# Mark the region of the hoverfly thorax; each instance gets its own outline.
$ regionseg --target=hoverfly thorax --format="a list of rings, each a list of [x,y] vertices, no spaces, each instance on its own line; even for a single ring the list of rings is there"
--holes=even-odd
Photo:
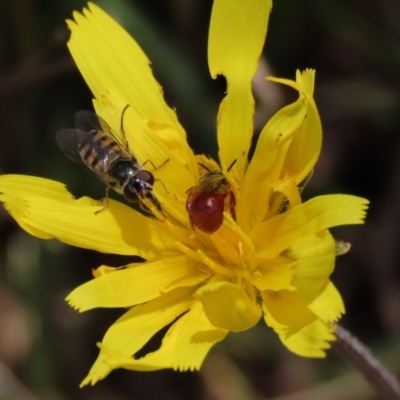
[[[114,183],[116,188],[120,188],[123,189],[137,173],[138,169],[133,165],[132,160],[123,160],[117,159],[110,167],[109,172],[110,180]]]

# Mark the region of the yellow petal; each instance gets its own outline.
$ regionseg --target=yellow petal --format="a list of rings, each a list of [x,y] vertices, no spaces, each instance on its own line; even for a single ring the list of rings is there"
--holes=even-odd
[[[283,179],[277,181],[275,185],[273,186],[274,192],[278,192],[283,194],[287,200],[289,209],[301,204],[301,199],[299,189],[293,177],[291,176],[285,175]]]
[[[190,308],[194,301],[193,295],[195,288],[178,288],[177,289],[143,305],[139,305],[128,311],[109,328],[102,341],[102,347],[108,350],[105,354],[101,348],[98,357],[81,386],[91,383],[92,385],[106,376],[117,366],[110,363],[110,350],[122,358],[133,356],[138,351],[162,328],[170,323]]]
[[[304,120],[300,128],[294,137],[287,154],[285,162],[285,167],[292,175],[296,176],[297,184],[306,178],[313,168],[319,156],[322,143],[322,127],[317,108],[313,97],[315,70],[308,69],[302,73],[298,70],[296,76],[297,83],[289,80],[268,77],[269,80],[287,85],[299,91],[301,98],[306,100],[307,110],[307,116]]]
[[[133,265],[126,269],[119,269],[90,281],[80,286],[70,293],[66,300],[68,301],[71,306],[77,309],[81,312],[98,307],[128,307],[146,302],[160,296],[162,297],[166,292],[178,287],[195,285],[205,279],[206,275],[200,271],[201,264],[194,260],[185,256],[178,256],[180,257],[168,258],[153,262],[149,262],[138,265]]]
[[[175,370],[184,371],[188,370],[192,371],[200,369],[201,365],[211,348],[218,342],[224,339],[230,331],[213,326],[207,317],[200,302],[196,302],[188,313],[187,313],[173,326],[171,330],[177,332],[177,338],[173,355],[173,367]]]
[[[282,342],[288,349],[294,353],[304,357],[322,358],[326,357],[326,350],[330,348],[330,342],[335,340],[334,330],[335,330],[333,326],[325,323],[320,320],[314,320],[311,324],[306,326],[294,334],[288,337],[280,335],[279,337]]]
[[[123,96],[141,119],[167,124],[175,128],[180,134],[182,142],[185,141],[186,136],[177,119],[175,112],[167,106],[163,98],[162,89],[154,78],[147,57],[130,35],[116,22],[101,9],[93,3],[89,3],[89,9],[83,9],[83,15],[77,12],[73,14],[75,21],[67,20],[68,25],[71,30],[71,37],[67,45],[81,73],[93,94],[97,99],[108,90],[112,90]]]
[[[332,333],[333,328],[329,325],[323,322],[313,313],[296,293],[285,291],[277,292],[263,293],[264,317],[268,326],[272,327],[279,336],[284,345],[290,349],[293,353],[308,357],[325,357],[325,349],[329,348],[329,341],[334,340]]]
[[[345,309],[344,304],[342,298],[340,294],[332,282],[329,281],[322,292],[314,299],[308,304],[309,309],[323,321],[328,323],[329,322],[335,322],[345,313]],[[306,298],[309,293],[305,293],[305,296],[302,298]]]
[[[294,267],[294,262],[288,258],[280,257],[270,259],[260,260],[257,269],[257,273],[255,277],[254,276],[247,278],[259,291],[270,290],[275,291],[286,290],[294,290],[295,288],[292,283],[294,272],[293,265]]]
[[[168,368],[173,368],[182,371],[191,370],[191,371],[200,369],[201,365],[212,346],[226,337],[228,331],[213,327],[204,314],[200,303],[196,303],[189,312],[184,315],[175,322],[164,337],[161,347],[157,351],[150,353],[139,359],[134,359],[131,357],[124,357],[115,352],[103,345],[100,347],[106,363],[113,368],[122,368],[139,371],[151,371]],[[83,384],[89,383],[89,380],[85,380]]]
[[[56,181],[39,177],[13,174],[7,175],[0,175],[0,193],[3,194],[2,198],[6,198],[11,204],[16,203],[27,195],[48,197],[56,200],[68,202],[67,201],[72,203],[74,198],[66,189],[64,184]]]
[[[241,0],[215,0],[213,7],[210,26],[208,49],[208,57],[210,72],[214,79],[219,73],[226,77],[228,86],[227,95],[221,104],[218,116],[218,132],[219,156],[223,170],[226,170],[233,160],[237,159],[237,168],[243,172],[247,162],[248,152],[253,131],[254,101],[251,91],[251,81],[256,71],[259,59],[265,39],[272,4],[272,0],[249,0],[245,2]]]
[[[317,317],[309,310],[305,302],[296,293],[285,290],[277,292],[271,292],[267,291],[262,293],[264,312],[264,317],[268,326],[272,327],[278,334],[287,336],[297,332],[314,321]]]
[[[238,218],[248,229],[259,224],[265,217],[268,211],[269,198],[274,185],[281,174],[287,151],[294,135],[303,122],[307,112],[307,108],[303,101],[300,97],[296,102],[281,109],[272,117],[262,131],[258,140],[256,150],[245,176],[241,188],[241,205],[245,212],[243,217],[239,212]]]
[[[23,229],[32,235],[42,239],[52,239],[52,235],[33,226],[24,218],[26,207],[26,196],[41,196],[68,203],[73,203],[73,197],[65,188],[64,184],[54,181],[38,177],[19,175],[0,175],[0,201],[4,203],[5,208],[21,227]]]
[[[313,293],[321,289],[333,271],[335,264],[335,242],[328,230],[323,230],[317,234],[309,235],[292,243],[284,254],[290,258],[296,260],[293,264],[294,274],[293,285],[303,291],[309,291]]]
[[[154,371],[168,368],[172,368],[172,361],[174,349],[174,345],[168,346],[163,344],[161,348],[155,352],[149,353],[144,357],[137,359],[130,357],[124,356],[114,351],[101,343],[97,344],[101,351],[103,363],[93,367],[89,374],[80,385],[80,388],[90,383],[92,386],[99,380],[103,379],[111,370],[119,368],[144,372]],[[166,339],[162,340],[164,344]],[[107,371],[106,375],[103,374]]]
[[[218,282],[212,282],[203,286],[197,291],[195,295],[203,305],[205,313],[213,326],[235,332],[246,330],[255,325],[259,320],[261,316],[261,310],[255,302],[251,300],[243,289],[239,285],[223,281]]]
[[[368,201],[365,199],[348,195],[327,195],[314,198],[304,203],[257,226],[249,235],[258,251],[258,256],[262,258],[275,257],[293,242],[307,235],[316,233],[326,228],[349,224],[362,224],[365,217]]]
[[[95,214],[104,206],[99,202],[85,197],[75,200],[62,184],[54,181],[33,177],[13,175],[5,175],[0,177],[0,200],[5,203],[6,207],[22,228],[38,237],[47,239],[55,238],[65,243],[78,247],[92,249],[100,252],[127,255],[139,255],[144,258],[150,259],[166,252],[175,253],[175,240],[159,221],[144,216],[124,205],[112,200],[104,211]]]
[[[25,219],[35,227],[49,233],[55,238],[63,242],[74,246],[91,249],[101,252],[125,255],[138,255],[144,258],[149,259],[156,257],[165,251],[174,251],[174,238],[169,236],[162,223],[143,216],[124,205],[110,200],[107,209],[98,214],[94,213],[99,210],[99,203],[87,197],[76,200],[74,204],[68,204],[38,197],[33,197],[26,200],[26,210]],[[64,217],[68,215],[68,220]]]

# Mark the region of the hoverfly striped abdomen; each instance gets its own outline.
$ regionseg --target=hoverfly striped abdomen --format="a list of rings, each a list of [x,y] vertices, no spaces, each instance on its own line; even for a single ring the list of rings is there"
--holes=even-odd
[[[142,209],[149,213],[148,209],[143,203],[143,199],[149,199],[160,212],[162,207],[153,192],[153,186],[155,179],[151,172],[144,170],[128,147],[127,143],[117,136],[103,119],[90,111],[78,111],[75,115],[75,129],[61,129],[56,134],[56,142],[66,156],[94,174],[107,185],[106,196],[106,208],[108,201],[108,191],[111,187],[117,192],[124,195],[129,202],[138,202]],[[120,129],[123,133],[122,123]]]

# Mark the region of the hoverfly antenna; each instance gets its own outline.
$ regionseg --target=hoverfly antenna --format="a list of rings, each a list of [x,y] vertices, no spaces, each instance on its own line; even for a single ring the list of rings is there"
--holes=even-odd
[[[124,129],[123,123],[124,119],[124,115],[127,110],[130,106],[128,103],[123,109],[121,115],[120,128],[121,132],[123,135],[125,139],[125,143],[127,148],[129,148],[127,138],[126,140],[126,135]]]

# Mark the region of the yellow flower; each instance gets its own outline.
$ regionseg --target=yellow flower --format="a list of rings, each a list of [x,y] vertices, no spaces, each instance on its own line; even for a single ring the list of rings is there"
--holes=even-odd
[[[74,290],[66,300],[80,312],[99,307],[129,308],[108,330],[100,346],[100,354],[82,385],[95,383],[117,367],[143,371],[171,368],[182,371],[199,369],[210,348],[229,333],[249,329],[262,318],[278,335],[284,345],[294,353],[308,357],[323,357],[334,336],[334,324],[345,311],[341,297],[329,278],[335,264],[335,242],[327,229],[338,225],[363,223],[368,200],[348,195],[325,195],[302,203],[298,185],[308,177],[319,155],[322,138],[321,124],[313,97],[314,71],[297,72],[296,81],[269,78],[276,82],[290,86],[299,93],[298,100],[277,112],[262,130],[252,161],[247,161],[253,126],[254,102],[250,86],[265,39],[272,2],[267,0],[215,0],[211,19],[208,56],[211,75],[223,74],[227,80],[227,93],[219,109],[217,123],[220,166],[231,187],[235,200],[236,222],[227,211],[220,229],[209,235],[196,228],[192,230],[185,204],[187,190],[199,183],[200,162],[217,171],[217,163],[202,156],[195,156],[186,143],[186,135],[174,111],[165,104],[160,87],[153,78],[147,58],[133,39],[101,9],[91,3],[81,14],[74,12],[74,21],[67,21],[72,33],[68,46],[94,97],[94,109],[116,132],[120,131],[121,111],[129,104],[124,117],[124,126],[130,148],[141,162],[149,160],[156,165],[169,161],[153,173],[161,182],[154,183],[154,191],[162,206],[164,216],[152,207],[157,218],[149,218],[116,201],[110,200],[107,208],[99,214],[99,202],[86,197],[74,199],[61,183],[35,177],[8,175],[0,177],[0,199],[22,228],[41,239],[56,238],[65,243],[106,253],[142,256],[145,262],[120,268],[101,266],[94,273],[95,278]],[[133,356],[161,329],[168,326],[168,330],[159,349],[138,359]]]

